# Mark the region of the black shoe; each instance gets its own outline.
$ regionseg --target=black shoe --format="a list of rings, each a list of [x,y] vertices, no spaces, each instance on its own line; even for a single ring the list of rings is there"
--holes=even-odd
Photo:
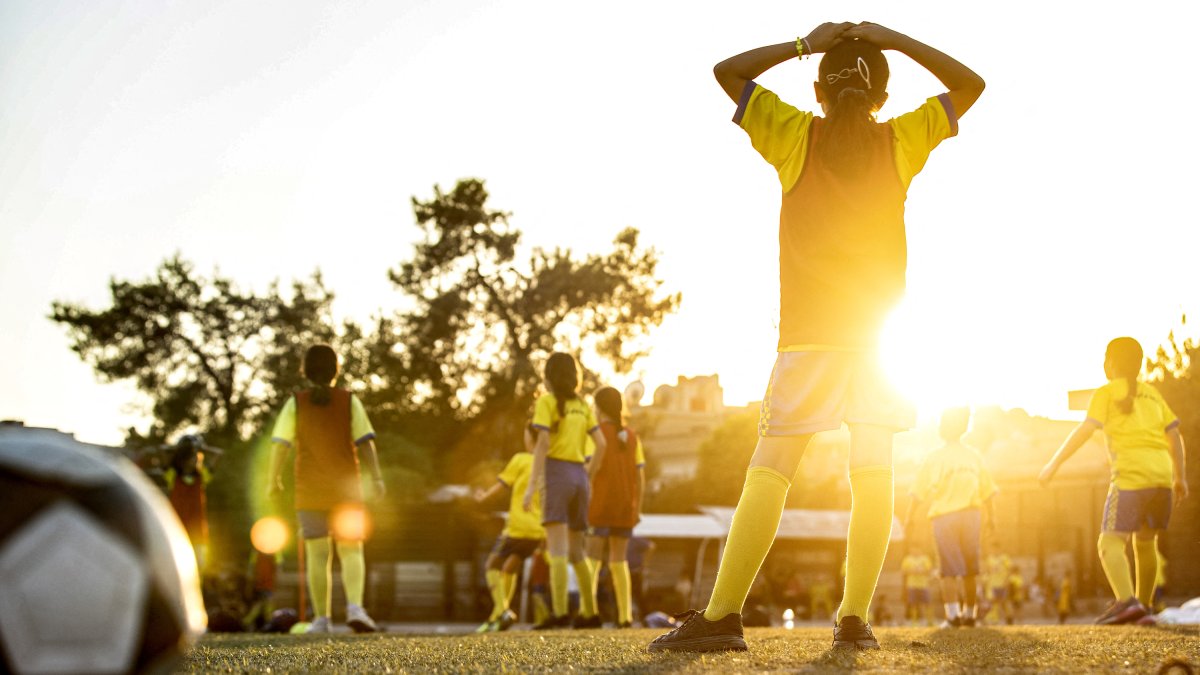
[[[632,622],[619,622],[616,626],[617,629],[628,629],[632,628]]]
[[[972,628],[976,626],[976,619],[971,617],[964,617],[960,619],[960,626],[966,628]]]
[[[597,614],[587,617],[577,616],[573,623],[573,629],[595,629],[604,627],[601,617]]]
[[[693,652],[726,651],[747,651],[743,635],[741,616],[738,612],[731,613],[716,622],[704,619],[703,611],[689,610],[683,614],[675,615],[676,619],[682,621],[680,625],[668,633],[659,636],[650,643],[647,648],[650,652],[676,651]]]
[[[517,621],[517,615],[512,609],[506,609],[497,621],[496,631],[505,631],[511,628]]]
[[[868,649],[880,649],[880,646],[874,635],[870,625],[857,616],[844,616],[834,630],[833,648],[852,648],[861,650]]]
[[[1136,622],[1149,613],[1147,609],[1133,596],[1125,600],[1112,603],[1107,609],[1094,623],[1100,625],[1116,625]]]
[[[541,623],[533,626],[533,630],[550,630],[571,627],[571,620],[569,615],[551,616]]]

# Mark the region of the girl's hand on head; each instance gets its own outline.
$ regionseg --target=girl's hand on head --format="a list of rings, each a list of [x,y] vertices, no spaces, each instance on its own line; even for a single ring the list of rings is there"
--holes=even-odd
[[[899,34],[894,31],[881,25],[869,22],[862,22],[842,32],[842,39],[860,39],[871,43],[882,49],[894,49],[895,37]]]
[[[814,54],[825,52],[840,43],[843,39],[843,34],[856,25],[850,22],[837,23],[827,22],[818,26],[809,33],[805,40]]]

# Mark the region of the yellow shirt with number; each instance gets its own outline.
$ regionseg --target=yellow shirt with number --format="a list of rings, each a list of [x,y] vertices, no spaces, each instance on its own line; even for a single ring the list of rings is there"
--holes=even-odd
[[[536,428],[550,432],[550,443],[547,458],[578,463],[585,462],[586,445],[589,434],[598,427],[592,408],[584,402],[582,398],[576,397],[565,402],[563,415],[559,415],[556,396],[548,393],[539,397],[536,403],[532,424]]]
[[[546,535],[542,522],[541,493],[535,493],[531,510],[524,509],[523,502],[529,484],[534,456],[528,452],[517,452],[510,460],[498,477],[499,481],[511,490],[509,510],[503,535],[511,538],[528,539],[542,539]]]
[[[1159,392],[1150,384],[1138,382],[1132,410],[1128,415],[1120,411],[1119,402],[1128,395],[1127,379],[1120,378],[1111,381],[1096,390],[1088,406],[1087,418],[1101,427],[1105,433],[1112,471],[1112,482],[1118,489],[1129,490],[1156,488],[1171,488],[1173,483],[1173,465],[1166,433],[1179,425],[1179,419],[1172,411]]]
[[[930,454],[919,469],[911,494],[921,502],[929,501],[929,518],[971,508],[978,508],[998,490],[979,453],[966,446],[956,442],[946,445]]]
[[[906,587],[910,589],[930,589],[930,577],[933,567],[932,559],[926,554],[914,555],[910,554],[902,560],[902,572],[905,576]]]

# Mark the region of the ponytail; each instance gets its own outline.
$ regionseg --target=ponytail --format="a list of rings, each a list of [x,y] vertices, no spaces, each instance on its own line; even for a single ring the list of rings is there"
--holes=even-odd
[[[595,393],[594,398],[596,406],[603,414],[614,422],[618,428],[618,435],[623,442],[628,440],[625,431],[625,426],[622,395],[613,387],[603,387]]]
[[[1137,392],[1138,381],[1143,355],[1142,347],[1135,339],[1128,337],[1121,337],[1113,340],[1109,343],[1106,352],[1105,362],[1111,379],[1124,378],[1127,382],[1127,392],[1126,397],[1116,402],[1118,410],[1123,414],[1128,415],[1132,413]]]
[[[837,174],[849,176],[864,170],[870,161],[873,147],[880,133],[875,121],[875,113],[886,99],[886,87],[889,77],[889,68],[885,57],[877,46],[862,40],[849,40],[841,43],[828,51],[820,63],[818,83],[828,104],[827,113],[820,129],[820,141],[814,145],[814,152],[822,162]]]
[[[567,401],[578,398],[578,368],[573,355],[561,352],[556,352],[551,354],[546,363],[544,374],[548,386],[555,398],[558,415],[560,419],[565,416],[566,410],[565,408]],[[557,431],[558,424],[557,420],[552,426],[551,432]]]

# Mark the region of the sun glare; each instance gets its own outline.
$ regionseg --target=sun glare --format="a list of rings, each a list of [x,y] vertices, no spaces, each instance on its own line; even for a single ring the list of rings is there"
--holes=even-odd
[[[250,535],[252,544],[259,552],[269,555],[277,553],[285,547],[289,538],[288,528],[285,522],[277,517],[270,516],[259,519],[252,527]]]

